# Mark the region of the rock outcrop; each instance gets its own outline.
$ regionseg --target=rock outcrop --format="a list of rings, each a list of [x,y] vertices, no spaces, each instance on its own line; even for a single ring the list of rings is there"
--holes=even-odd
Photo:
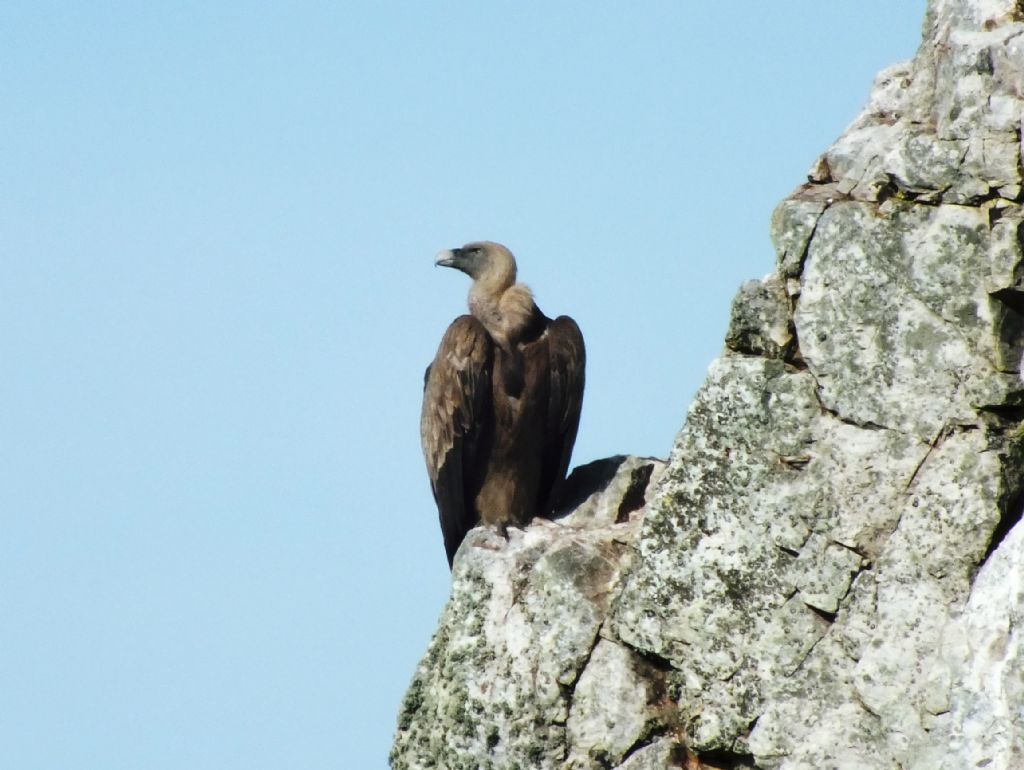
[[[723,355],[712,364],[667,463],[621,457],[586,469],[575,480],[581,503],[568,517],[512,532],[508,542],[481,529],[473,532],[457,558],[451,600],[403,704],[391,762],[398,768],[744,768],[884,770],[1011,770],[1024,766],[1024,527],[1015,527],[1024,505],[1024,392],[1019,371],[1024,345],[1024,276],[1021,119],[1024,114],[1024,3],[1007,0],[931,0],[917,57],[880,74],[863,113],[813,167],[807,182],[780,205],[771,219],[778,266],[768,278],[745,285],[737,297]]]
[[[578,468],[569,479],[570,494],[577,496],[571,514],[551,522],[537,522],[525,530],[509,529],[509,541],[485,528],[471,530],[454,565],[452,596],[442,616],[438,630],[406,696],[399,719],[399,737],[391,760],[395,768],[563,767],[576,747],[617,761],[648,738],[665,703],[663,674],[626,646],[601,639],[612,595],[640,525],[647,491],[664,471],[664,462],[623,456]]]

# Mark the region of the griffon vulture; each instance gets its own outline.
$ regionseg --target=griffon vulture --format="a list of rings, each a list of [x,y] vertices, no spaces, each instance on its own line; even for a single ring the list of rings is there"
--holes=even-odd
[[[449,567],[466,533],[479,522],[496,526],[502,533],[509,524],[519,526],[551,512],[557,490],[564,479],[579,424],[584,385],[585,349],[578,325],[569,317],[547,318],[538,308],[528,287],[516,281],[516,263],[509,249],[494,242],[477,242],[439,253],[436,264],[461,270],[473,279],[468,301],[470,314],[459,316],[447,329],[433,362],[426,371],[421,419],[421,439],[431,486],[438,510]]]

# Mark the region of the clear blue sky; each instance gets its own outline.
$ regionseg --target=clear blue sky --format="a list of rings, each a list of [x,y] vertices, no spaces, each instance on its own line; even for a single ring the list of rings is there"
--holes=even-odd
[[[665,455],[710,361],[719,352],[732,296],[742,281],[771,271],[774,255],[766,234],[771,210],[861,108],[877,70],[914,53],[925,1],[866,0],[716,3],[469,3],[53,3],[9,3],[0,13],[0,358],[0,766],[23,770],[172,770],[384,768],[399,701],[447,597],[449,575],[417,442],[422,374],[448,322],[465,307],[466,277],[431,266],[437,250],[482,237],[509,244],[545,312],[573,314],[586,334],[590,368],[576,463],[618,453]]]

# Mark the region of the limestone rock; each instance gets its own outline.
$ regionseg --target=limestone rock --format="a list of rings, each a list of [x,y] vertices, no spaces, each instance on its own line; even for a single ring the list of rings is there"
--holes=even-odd
[[[955,681],[949,682],[948,699],[939,704],[950,713],[939,725],[938,733],[951,751],[932,750],[910,766],[916,770],[931,768],[947,770],[963,767],[1024,767],[1024,599],[1024,527],[1015,527],[976,578],[970,599],[961,617],[945,630],[944,647]]]
[[[657,725],[665,707],[664,677],[628,647],[606,639],[599,639],[577,683],[567,724],[570,752],[566,768],[585,768],[594,766],[594,762],[618,764],[633,749],[648,737],[653,726]]]
[[[1020,129],[1024,108],[1024,5],[1010,0],[930,0],[917,57],[881,72],[864,110],[771,217],[776,273],[740,288],[722,356],[712,364],[665,466],[649,460],[615,458],[577,471],[564,518],[512,531],[508,542],[482,529],[471,534],[457,559],[451,601],[403,705],[392,761],[394,768],[722,768],[882,770],[1019,770],[1024,764],[1024,529],[1018,522],[1024,507],[1024,218]]]
[[[537,521],[524,530],[510,529],[507,540],[487,528],[472,529],[459,551],[454,565],[452,594],[431,643],[403,703],[391,761],[394,768],[563,768],[571,758],[573,768],[599,768],[608,757],[620,760],[646,743],[666,706],[659,701],[666,689],[639,655],[625,647],[599,639],[611,595],[644,512],[645,497],[665,466],[661,461],[620,456],[577,469],[569,481],[567,495],[579,502],[570,514],[555,521]],[[607,686],[626,701],[605,714],[600,693]],[[615,713],[613,729],[605,727]]]

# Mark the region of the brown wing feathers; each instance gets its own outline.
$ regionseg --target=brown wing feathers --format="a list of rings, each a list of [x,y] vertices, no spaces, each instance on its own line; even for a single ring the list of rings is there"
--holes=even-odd
[[[493,353],[490,339],[480,322],[468,315],[462,315],[450,325],[427,372],[421,421],[421,437],[432,489],[437,505],[449,566],[463,537],[476,523],[477,516],[471,498],[480,439],[490,407]]]
[[[554,505],[558,489],[565,477],[578,429],[585,381],[585,348],[582,335],[575,321],[567,316],[560,316],[549,324],[546,338],[549,354],[549,399],[539,502],[540,510],[545,514],[549,513]]]

